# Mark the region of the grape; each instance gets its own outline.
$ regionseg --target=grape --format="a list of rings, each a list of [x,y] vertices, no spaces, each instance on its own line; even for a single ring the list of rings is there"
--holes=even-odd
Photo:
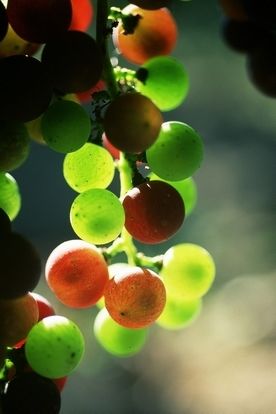
[[[23,164],[28,156],[29,152],[29,137],[25,125],[21,123],[17,122],[12,122],[0,121],[0,134],[1,138],[0,143],[0,171],[4,172],[13,170],[17,168]]]
[[[0,119],[4,120],[8,120],[26,122],[36,118],[46,110],[50,103],[52,96],[52,86],[45,70],[40,61],[32,57],[23,55],[17,55],[4,58],[0,60],[0,97],[2,104],[0,114]]]
[[[43,296],[37,293],[31,292],[31,295],[35,300],[37,304],[39,313],[38,320],[39,321],[48,316],[56,315],[53,307],[49,301]]]
[[[98,341],[105,350],[110,353],[118,357],[129,357],[134,355],[140,351],[143,347],[147,339],[148,331],[146,328],[134,329],[127,328],[120,325],[113,320],[105,308],[102,308],[97,315],[94,322],[94,333]]]
[[[4,209],[4,210],[9,216],[10,220],[13,220],[17,215],[20,209],[21,205],[21,197],[20,193],[19,188],[15,179],[8,173],[0,173],[0,208]]]
[[[49,147],[58,152],[66,153],[75,151],[83,146],[87,141],[90,135],[91,129],[91,123],[88,115],[81,105],[71,101],[65,100],[60,100],[51,105],[41,118],[41,129],[43,137]]]
[[[82,334],[77,325],[66,317],[54,315],[46,317],[35,325],[28,334],[25,347],[25,352],[27,360],[32,369],[39,374],[47,378],[58,378],[69,375],[77,366],[81,360],[84,350],[84,339]]]
[[[161,272],[167,291],[170,296],[186,300],[196,299],[206,294],[213,282],[215,275],[215,265],[213,259],[206,249],[198,245],[185,243],[187,244],[180,244],[172,247],[164,254],[163,261],[163,266]]]
[[[8,25],[8,30],[5,37],[0,44],[0,57],[6,57],[14,55],[25,55],[32,56],[38,51],[42,44],[32,43],[27,41],[18,36],[10,25]]]
[[[150,99],[138,93],[127,93],[117,97],[112,101],[107,110],[104,117],[104,129],[107,136],[112,145],[122,151],[132,153],[138,153],[142,152],[151,146],[157,138],[162,122],[162,116],[158,108],[154,105]]]
[[[42,54],[42,62],[50,76],[55,89],[62,94],[69,93],[83,92],[95,85],[100,79],[103,67],[103,61],[102,54],[95,40],[89,34],[78,31],[70,31],[52,41],[47,43],[44,48]]]
[[[103,146],[107,149],[114,159],[119,159],[120,157],[120,151],[115,147],[111,144],[107,137],[105,133],[103,133],[102,138]]]
[[[244,5],[244,0],[219,0],[221,6],[224,13],[229,17],[237,21],[243,21],[248,19],[247,13],[246,13]]]
[[[195,207],[197,200],[197,189],[196,184],[193,178],[191,177],[190,177],[180,181],[166,181],[167,183],[176,189],[182,198],[183,201],[185,206],[185,214],[186,218],[189,214],[191,214]],[[149,177],[150,177],[151,182],[153,180],[158,180],[165,181],[159,177],[155,174],[151,173]]]
[[[4,239],[6,236],[10,234],[11,230],[11,223],[9,218],[5,211],[1,208],[0,209],[0,239]]]
[[[19,297],[34,289],[39,282],[41,271],[41,261],[37,251],[33,245],[26,239],[22,236],[16,233],[9,233],[4,239],[0,239],[0,299],[11,299]]]
[[[163,328],[171,330],[176,330],[181,329],[188,326],[199,316],[201,309],[202,303],[201,299],[185,300],[182,299],[169,297],[167,296],[166,304],[164,309],[162,313],[158,319],[157,319],[156,323]]]
[[[51,253],[46,262],[45,274],[47,282],[49,286],[61,302],[66,305],[75,308],[86,308],[95,304],[103,295],[105,285],[109,278],[107,265],[100,251],[93,245],[81,240],[69,240],[56,247]]]
[[[52,39],[56,38],[66,31],[69,27],[72,16],[71,0],[60,0],[56,1],[42,0],[36,0],[34,5],[33,0],[9,0],[7,7],[9,22],[17,34],[21,37],[31,42],[41,43],[45,43]]]
[[[52,380],[60,392],[61,391],[63,390],[68,378],[68,376],[63,377],[54,379],[52,379]]]
[[[274,0],[262,0],[260,3],[260,0],[243,0],[244,7],[250,19],[254,20],[258,24],[270,30],[276,30],[276,11],[275,4]]]
[[[71,188],[78,192],[82,192],[92,188],[107,188],[112,181],[114,176],[115,170],[113,159],[108,151],[100,146],[90,143],[86,143],[83,147],[76,151],[65,156],[63,167],[63,174],[66,181]]]
[[[59,414],[61,402],[60,394],[55,384],[50,379],[42,377],[32,372],[30,373],[25,373],[17,376],[9,382],[3,397],[4,414],[25,414],[29,413],[50,414]]]
[[[184,123],[175,121],[170,121],[162,124],[161,131],[155,143],[148,149],[146,153],[148,164],[154,173],[166,180],[173,181],[179,181],[192,175],[200,166],[203,156],[203,146],[202,139],[196,131],[188,125]]]
[[[189,83],[188,75],[182,64],[176,59],[170,56],[158,56],[147,61],[140,67],[136,73],[136,77],[142,82],[138,83],[137,89],[144,95],[150,98],[161,111],[168,111],[176,108],[182,103],[188,93]]]
[[[183,223],[185,212],[183,200],[177,191],[170,185],[162,181],[150,181],[133,188],[126,193],[123,200],[123,205],[126,217],[125,226],[128,232],[137,240],[143,243],[149,243],[153,244],[162,242],[173,236]]]
[[[77,97],[81,103],[87,103],[91,102],[92,98],[92,95],[96,92],[97,92],[101,91],[105,89],[105,85],[104,81],[100,79],[98,82],[87,90],[86,91],[77,93]]]
[[[92,4],[90,0],[71,0],[72,8],[72,18],[70,26],[70,30],[75,30],[86,31],[89,27],[91,23],[93,16],[93,8]]]
[[[122,10],[123,14],[127,15],[129,14],[141,16],[133,33],[125,34],[124,26],[122,22],[113,30],[113,41],[115,45],[126,59],[131,62],[137,64],[142,64],[149,59],[155,56],[166,55],[171,53],[176,43],[177,37],[177,28],[176,23],[172,15],[168,9],[164,8],[157,10],[145,10],[131,4]]]
[[[8,19],[6,9],[2,2],[0,0],[0,41],[2,41],[6,35],[8,28]]]
[[[32,327],[37,323],[38,319],[38,307],[36,301],[29,293],[19,298],[11,300],[0,300],[0,312],[1,316],[0,323],[0,343],[7,346],[13,346],[20,341],[25,339],[29,332]]]
[[[110,191],[103,189],[90,189],[77,196],[72,205],[70,212],[70,220],[74,231],[81,239],[94,244],[106,244],[116,239],[121,232],[125,221],[124,209],[118,198]]]
[[[171,2],[171,0],[133,0],[132,3],[144,9],[153,10],[158,9],[163,7],[167,7]]]
[[[5,361],[6,353],[6,347],[2,345],[0,345],[0,370],[1,372],[1,368],[2,368]],[[0,413],[1,411],[1,400],[0,402]]]
[[[112,279],[107,283],[104,294],[105,298],[105,305],[108,312],[115,321],[126,328],[143,328],[153,323],[160,315],[164,308],[166,300],[166,291],[163,283],[156,273],[148,269],[144,269],[137,267],[128,267],[120,269]]]

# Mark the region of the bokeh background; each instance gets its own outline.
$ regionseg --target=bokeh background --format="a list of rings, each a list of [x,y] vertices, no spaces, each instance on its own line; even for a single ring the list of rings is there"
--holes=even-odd
[[[217,0],[197,0],[187,1],[173,0],[172,10],[179,28],[178,44],[173,54],[182,61],[190,75],[190,93],[181,107],[164,115],[167,120],[176,120],[188,123],[202,135],[205,146],[204,164],[194,177],[198,186],[198,203],[196,209],[172,240],[157,246],[140,246],[145,253],[152,255],[163,253],[170,246],[180,242],[189,242],[201,244],[213,255],[217,266],[216,281],[205,299],[201,315],[193,325],[179,332],[170,332],[153,325],[146,348],[137,356],[126,359],[114,358],[101,349],[93,336],[93,320],[97,311],[93,309],[77,311],[67,308],[56,301],[42,279],[36,290],[52,301],[57,312],[70,318],[80,325],[86,339],[85,357],[75,373],[70,376],[62,395],[62,414],[276,414],[276,300],[275,203],[276,101],[261,94],[250,82],[247,74],[245,57],[229,49],[224,43],[220,34],[222,16]],[[76,194],[66,185],[62,175],[62,156],[34,142],[28,161],[13,173],[20,186],[23,202],[21,213],[14,222],[14,229],[24,234],[36,244],[44,261],[53,249],[62,242],[75,237],[69,222],[69,208]],[[126,5],[125,1],[113,1],[111,5],[120,6]],[[96,29],[91,25],[91,34]],[[126,63],[118,56],[121,63]]]

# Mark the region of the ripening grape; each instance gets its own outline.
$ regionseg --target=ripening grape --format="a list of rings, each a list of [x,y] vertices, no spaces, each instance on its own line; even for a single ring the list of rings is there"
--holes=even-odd
[[[115,240],[121,232],[125,221],[125,216],[123,207],[117,196],[110,191],[103,189],[90,189],[78,195],[75,199],[71,207],[70,214],[70,222],[76,234],[82,239],[93,244],[105,244]]]
[[[176,330],[181,329],[190,325],[199,315],[201,310],[202,304],[201,299],[185,300],[173,297],[167,296],[166,304],[164,309],[162,313],[156,322],[160,327],[170,330]]]
[[[103,133],[102,138],[102,142],[104,147],[107,149],[114,159],[119,159],[120,157],[120,151],[115,147],[114,147],[108,139],[105,133]]]
[[[166,180],[173,181],[178,181],[190,177],[200,167],[203,156],[203,143],[201,138],[195,130],[185,123],[174,121],[170,121],[162,124],[160,133],[156,141],[146,152],[147,160],[149,166],[155,174]]]
[[[148,333],[148,328],[133,329],[127,328],[120,325],[112,319],[105,307],[104,308],[99,311],[94,322],[94,333],[97,340],[106,351],[118,357],[129,357],[138,353],[143,347],[146,341]]]
[[[48,316],[50,316],[55,315],[55,311],[53,307],[49,301],[43,296],[37,293],[33,292],[30,292],[31,295],[35,300],[37,304],[38,308],[38,313],[39,313],[38,317],[38,321],[39,321]]]
[[[176,108],[182,103],[188,93],[189,85],[189,79],[185,68],[178,60],[171,56],[158,56],[147,61],[140,67],[136,73],[136,77],[140,81],[137,86],[137,90],[152,100],[161,111],[168,111]]]
[[[195,182],[193,178],[191,177],[185,179],[180,181],[170,181],[164,180],[159,177],[155,174],[151,173],[149,177],[151,181],[154,180],[159,180],[167,182],[170,185],[176,189],[182,198],[183,201],[185,206],[185,217],[192,213],[196,205],[197,199],[197,187]]]
[[[140,328],[145,327],[153,323],[160,315],[164,308],[166,300],[166,291],[162,280],[156,273],[148,269],[144,269],[137,267],[122,267],[111,280],[109,280],[106,286],[104,296],[106,309],[114,320],[121,325],[127,328]]]
[[[210,288],[214,280],[215,274],[215,265],[212,257],[207,250],[200,246],[186,243],[188,244],[180,244],[172,247],[163,255],[163,266],[161,272],[162,277],[169,295],[180,299],[189,300],[199,298],[204,295]]]
[[[92,95],[97,92],[102,91],[105,89],[105,85],[104,81],[100,79],[98,82],[87,90],[86,91],[77,93],[76,95],[80,102],[85,104],[86,103],[90,103],[92,99],[93,101],[93,97]]]
[[[26,338],[31,328],[37,323],[38,319],[38,307],[36,301],[29,293],[17,299],[0,300],[0,344],[8,346],[13,346],[22,340]]]
[[[167,7],[171,2],[171,0],[133,0],[132,3],[144,9],[153,10],[158,9],[163,7]]]
[[[114,176],[115,170],[113,159],[109,152],[101,146],[90,143],[87,143],[78,150],[66,155],[63,164],[63,174],[66,181],[71,188],[78,192],[82,192],[92,188],[107,188],[112,181]]]
[[[244,5],[244,0],[219,0],[219,2],[221,6],[224,13],[229,17],[237,21],[243,21],[248,19],[247,13],[246,13]]]
[[[83,107],[77,103],[66,100],[59,100],[51,105],[43,115],[41,121],[41,129],[43,137],[48,146],[57,152],[66,153],[75,151],[83,146],[87,141],[90,135],[91,129],[91,122],[89,116]]]
[[[24,39],[32,42],[41,43],[45,43],[52,39],[57,38],[69,28],[72,16],[71,0],[60,0],[56,1],[42,0],[35,0],[35,8],[32,0],[9,0],[7,7],[9,22],[17,34]]]
[[[93,8],[92,4],[90,0],[71,0],[72,10],[72,18],[69,30],[75,30],[86,31],[89,27],[91,23],[93,16]]]
[[[122,22],[113,30],[113,40],[115,45],[126,59],[135,64],[142,64],[149,59],[155,56],[165,55],[169,55],[172,51],[176,43],[177,37],[177,28],[176,23],[172,15],[168,9],[164,8],[156,10],[144,10],[132,4],[130,4],[122,10],[123,14],[129,14],[141,16],[133,33],[125,34],[125,30]]]
[[[0,172],[0,206],[8,215],[11,221],[16,217],[20,210],[21,204],[21,197],[18,185],[16,181],[13,176],[8,173],[4,173]]]
[[[138,153],[142,152],[151,146],[157,138],[163,121],[161,112],[153,103],[150,99],[138,93],[126,93],[116,97],[108,107],[104,117],[103,123],[105,132],[112,145],[122,151],[132,153]]]
[[[61,400],[60,394],[56,386],[52,380],[43,377],[33,372],[29,372],[18,375],[9,382],[3,396],[3,404],[4,412],[8,414],[15,413],[21,414],[26,413],[45,413],[57,414],[60,412]]]
[[[25,353],[28,363],[34,371],[46,378],[58,378],[69,375],[78,365],[84,353],[84,338],[78,326],[66,317],[54,315],[45,318],[36,324],[31,330],[28,335],[25,346]]]
[[[103,65],[103,61],[102,54],[95,40],[88,34],[80,31],[70,30],[65,34],[46,44],[42,53],[42,63],[48,72],[55,89],[62,94],[82,92],[86,91],[93,86],[97,84],[101,76]]]
[[[10,25],[8,25],[8,30],[5,37],[0,43],[0,57],[5,57],[15,55],[25,55],[32,56],[38,51],[42,44],[32,43],[27,41],[18,36]]]
[[[48,75],[40,61],[32,57],[24,55],[16,55],[3,58],[0,61],[0,71],[1,75],[0,82],[0,97],[1,103],[0,120],[8,120],[26,122],[36,118],[46,110],[50,103],[52,96],[52,87]]]
[[[46,262],[45,275],[48,285],[62,303],[73,308],[86,308],[92,306],[103,296],[104,288],[109,278],[107,265],[101,252],[93,245],[81,240],[69,240],[56,247],[51,253]]]
[[[11,233],[6,235],[5,239],[0,239],[0,299],[10,299],[17,298],[24,295],[29,291],[31,291],[35,288],[39,281],[41,272],[41,261],[38,252],[31,242],[19,234],[15,233]]]
[[[11,171],[21,166],[27,158],[29,154],[29,138],[27,130],[24,124],[18,122],[8,121],[0,121],[0,134],[1,138],[0,143],[0,171],[4,172]]]
[[[11,223],[9,218],[5,211],[1,208],[0,209],[0,239],[5,239],[5,237],[11,233]]]
[[[126,219],[125,226],[128,232],[137,240],[143,243],[153,244],[163,242],[167,240],[177,232],[184,221],[185,211],[183,200],[177,191],[170,185],[163,181],[150,181],[139,185],[129,190],[125,195],[122,202],[125,212]]]
[[[3,3],[1,1],[0,4],[0,42],[3,40],[6,35],[8,28],[8,19],[6,9]]]

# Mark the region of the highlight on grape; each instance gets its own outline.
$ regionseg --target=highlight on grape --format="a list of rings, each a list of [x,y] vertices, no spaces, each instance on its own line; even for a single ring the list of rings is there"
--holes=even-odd
[[[0,2],[0,95],[2,103],[0,113],[0,405],[2,413],[38,413],[42,404],[46,413],[59,413],[61,404],[60,394],[69,375],[76,370],[85,352],[84,336],[79,327],[70,319],[57,313],[46,297],[34,292],[43,274],[50,290],[61,303],[75,310],[97,306],[98,310],[91,332],[105,351],[116,357],[125,358],[133,356],[144,348],[152,325],[172,331],[187,327],[199,316],[203,306],[203,298],[211,287],[215,277],[215,262],[206,248],[192,243],[177,243],[158,256],[147,256],[139,246],[158,244],[170,240],[185,224],[185,218],[193,212],[197,201],[197,187],[193,176],[201,165],[204,153],[204,140],[194,126],[175,120],[165,121],[164,115],[183,104],[190,88],[189,75],[184,64],[171,55],[177,42],[178,30],[176,21],[170,9],[170,0],[136,0],[121,9],[106,0],[91,1],[87,0],[35,0],[12,0]],[[20,213],[21,203],[20,187],[11,173],[26,161],[30,152],[30,139],[41,145],[47,150],[63,154],[63,182],[77,193],[70,209],[65,215],[76,237],[62,242],[50,251],[45,265],[41,263],[40,254],[26,236],[13,231],[12,222]],[[229,10],[229,2],[223,1],[222,6],[226,12],[241,19],[248,12],[254,21],[257,17],[273,26],[269,16],[259,16],[257,1],[252,7],[246,2],[245,9]],[[130,67],[122,67],[110,59],[109,48],[117,49]],[[262,77],[255,54],[250,57],[250,67],[254,66],[254,79]],[[119,190],[113,190],[114,177],[119,177]],[[88,32],[91,25],[95,28],[95,37]],[[89,111],[81,104],[89,99]],[[118,256],[123,254],[125,260],[117,263]]]

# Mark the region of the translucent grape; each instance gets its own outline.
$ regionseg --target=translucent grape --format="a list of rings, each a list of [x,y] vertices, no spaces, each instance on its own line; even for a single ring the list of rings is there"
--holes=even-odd
[[[85,308],[93,306],[103,295],[104,288],[109,278],[107,265],[103,256],[99,250],[93,245],[81,240],[69,240],[59,245],[52,251],[47,260],[45,270],[45,275],[48,285],[62,303],[73,308]]]
[[[90,0],[71,0],[72,8],[72,18],[70,26],[70,30],[75,30],[86,31],[89,27],[91,23],[93,16],[93,8],[92,4]]]
[[[0,206],[8,215],[11,221],[15,218],[20,210],[21,204],[21,197],[18,185],[15,179],[8,173],[0,173]]]
[[[105,307],[104,308],[99,311],[96,317],[94,323],[94,333],[97,339],[103,348],[108,352],[118,357],[128,357],[138,353],[143,347],[147,339],[148,331],[146,328],[134,329],[127,328],[120,325],[112,319]]]
[[[87,141],[90,135],[91,129],[91,123],[88,115],[81,105],[71,101],[64,100],[60,100],[51,105],[44,114],[41,120],[41,128],[43,137],[48,146],[57,152],[66,153],[75,151],[83,146]]]
[[[125,216],[123,207],[117,196],[105,189],[90,189],[77,196],[72,205],[70,212],[70,220],[74,231],[80,238],[94,244],[106,244],[116,239],[121,232],[125,221]]]
[[[31,330],[28,335],[25,346],[25,352],[27,360],[32,369],[39,374],[47,378],[58,378],[69,375],[78,365],[84,353],[84,339],[80,330],[76,324],[70,320],[62,316],[48,316],[36,324]]]
[[[195,182],[193,178],[191,177],[185,179],[180,181],[170,181],[164,180],[159,177],[155,174],[151,173],[149,177],[151,181],[154,180],[159,180],[164,181],[176,189],[182,198],[183,201],[185,206],[185,214],[186,218],[189,214],[191,214],[194,209],[196,205],[197,199],[197,187]]]
[[[195,130],[185,123],[174,121],[170,121],[162,124],[161,131],[155,143],[148,149],[146,153],[148,164],[152,171],[160,177],[166,180],[173,181],[178,181],[190,177],[200,167],[203,156],[203,143],[201,138]]]
[[[162,313],[156,322],[160,326],[166,329],[172,330],[176,330],[181,329],[190,325],[199,315],[201,310],[202,304],[201,299],[185,300],[173,297],[167,296],[166,304],[164,309]]]
[[[163,261],[163,266],[161,272],[162,277],[169,295],[180,299],[189,300],[199,298],[208,292],[213,282],[215,275],[215,265],[213,259],[207,250],[200,246],[186,243],[188,244],[180,244],[172,247],[164,254]]]
[[[7,172],[15,169],[22,165],[28,156],[29,152],[29,138],[27,130],[24,124],[18,122],[8,121],[10,122],[0,121],[0,134],[1,138],[0,143],[0,171]]]
[[[36,0],[34,8],[33,0],[8,0],[7,10],[10,24],[19,36],[31,42],[44,43],[59,36],[69,28],[72,16],[71,0],[60,0],[56,1],[42,0]]]
[[[66,181],[71,188],[78,192],[82,192],[92,188],[107,188],[113,179],[115,170],[113,159],[109,152],[101,146],[90,143],[86,143],[83,147],[76,151],[66,155],[63,164],[63,174]]]
[[[142,82],[138,83],[137,88],[142,94],[150,98],[161,111],[169,111],[179,106],[183,101],[188,93],[189,85],[188,75],[183,65],[176,59],[170,56],[158,56],[146,61],[139,69],[136,73],[136,77]]]
[[[116,275],[107,282],[104,295],[106,308],[113,319],[121,325],[127,328],[142,328],[150,325],[157,319],[164,309],[166,298],[166,291],[162,280],[156,273],[148,269],[144,269],[137,267],[123,267],[116,271]]]
[[[38,308],[39,315],[38,316],[38,321],[39,321],[48,316],[50,316],[55,315],[55,311],[51,303],[43,296],[37,293],[33,292],[30,292],[31,295],[35,300],[37,304]]]

